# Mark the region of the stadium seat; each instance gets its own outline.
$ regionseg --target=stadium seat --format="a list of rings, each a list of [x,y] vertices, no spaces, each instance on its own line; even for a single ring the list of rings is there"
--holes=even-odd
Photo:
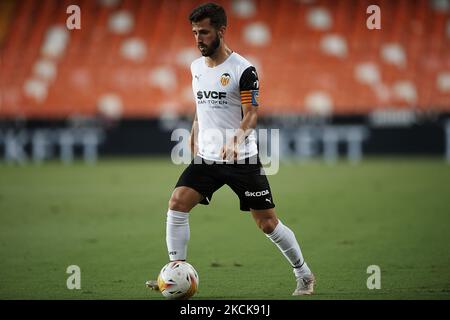
[[[328,112],[332,114],[366,114],[378,109],[394,108],[433,112],[450,112],[450,12],[441,2],[418,0],[412,4],[405,0],[352,1],[242,0],[221,1],[228,13],[229,26],[226,35],[228,45],[257,64],[261,83],[261,114]],[[0,108],[0,117],[13,117],[63,118],[75,115],[94,116],[106,110],[120,109],[121,117],[157,117],[167,112],[190,115],[194,110],[189,62],[199,56],[187,18],[192,8],[202,2],[195,0],[178,1],[174,0],[149,1],[113,0],[92,1],[88,0],[52,0],[32,1],[1,1],[0,26],[0,41],[3,59],[0,79],[2,87],[2,104]],[[81,9],[82,30],[66,30],[65,25],[68,15],[65,9],[70,5],[78,5]],[[381,9],[381,30],[369,30],[366,26],[367,6],[377,4]]]

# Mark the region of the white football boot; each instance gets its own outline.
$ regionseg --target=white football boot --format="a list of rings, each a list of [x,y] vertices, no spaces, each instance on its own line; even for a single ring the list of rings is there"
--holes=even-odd
[[[294,296],[303,295],[309,295],[313,294],[314,291],[315,277],[313,273],[309,273],[311,274],[306,274],[296,278],[297,283],[297,287],[296,288],[292,295]]]

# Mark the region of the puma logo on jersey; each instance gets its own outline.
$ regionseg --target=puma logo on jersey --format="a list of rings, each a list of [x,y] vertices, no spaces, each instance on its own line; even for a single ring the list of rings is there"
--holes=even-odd
[[[210,99],[208,98],[217,99],[225,99],[226,97],[226,92],[208,91],[197,91],[197,99]]]
[[[253,69],[252,72],[254,75],[256,80],[253,82],[254,87],[257,89],[259,89],[259,82],[257,74]]]

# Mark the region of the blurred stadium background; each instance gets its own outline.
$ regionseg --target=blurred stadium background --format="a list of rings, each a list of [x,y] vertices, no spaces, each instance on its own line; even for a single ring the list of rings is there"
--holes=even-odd
[[[257,66],[261,80],[261,126],[282,129],[282,156],[306,157],[326,155],[332,160],[336,153],[347,154],[347,150],[352,149],[352,158],[357,160],[366,154],[432,154],[450,157],[450,126],[447,121],[450,108],[450,5],[448,0],[348,1],[302,0],[235,0],[219,1],[228,11],[229,23],[226,39],[231,48],[245,56]],[[27,158],[38,161],[54,157],[69,161],[80,154],[94,162],[97,155],[130,154],[169,154],[171,147],[170,134],[174,128],[190,128],[194,105],[189,68],[191,60],[199,56],[187,19],[189,12],[199,1],[70,0],[66,1],[3,0],[1,4],[0,44],[2,55],[0,120],[0,146],[7,162],[24,162]],[[65,9],[74,4],[81,8],[81,30],[70,30],[65,26],[69,15]],[[378,5],[381,11],[381,29],[369,30],[365,23],[371,14],[366,12],[369,5]]]
[[[449,217],[450,107],[450,0],[220,0],[229,16],[226,44],[256,64],[261,83],[259,128],[279,128],[282,166],[278,174],[269,177],[280,216],[298,235],[306,256],[319,278],[316,299],[369,299],[373,298],[450,299]],[[0,299],[149,298],[143,282],[153,277],[167,261],[164,228],[168,197],[183,167],[174,165],[168,157],[175,142],[170,139],[174,128],[190,128],[195,108],[191,88],[190,61],[199,56],[187,18],[191,9],[201,2],[188,0],[0,0],[1,97],[0,118]],[[239,298],[291,299],[291,271],[247,215],[238,214],[237,198],[225,187],[214,195],[214,202],[210,207],[199,206],[192,215],[190,256],[201,277],[199,298],[214,299]],[[66,290],[66,268],[75,263],[82,269],[82,290]],[[368,290],[366,268],[374,263],[382,267],[382,290]],[[366,25],[369,5],[377,5],[381,11],[381,29],[369,30]],[[69,30],[66,25],[71,4],[81,8],[81,30]],[[323,165],[323,158],[334,166]],[[154,292],[149,297],[160,299]]]

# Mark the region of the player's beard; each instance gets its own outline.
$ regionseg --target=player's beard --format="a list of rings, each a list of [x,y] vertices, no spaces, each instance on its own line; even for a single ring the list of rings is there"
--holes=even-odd
[[[202,50],[202,46],[198,46],[202,55],[203,56],[208,57],[214,54],[219,46],[221,41],[219,36],[217,32],[216,33],[216,37],[214,41],[212,42],[210,46],[209,46],[204,47],[203,45],[204,50]]]

